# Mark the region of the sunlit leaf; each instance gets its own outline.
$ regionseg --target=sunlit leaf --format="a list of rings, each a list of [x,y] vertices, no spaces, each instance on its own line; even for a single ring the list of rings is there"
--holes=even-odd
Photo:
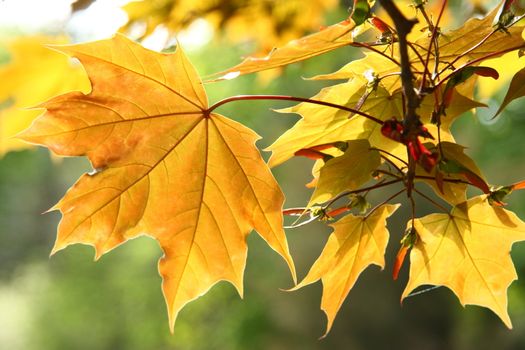
[[[241,75],[252,73],[283,66],[310,58],[330,51],[349,44],[353,38],[352,34],[355,24],[352,20],[345,20],[308,36],[291,41],[282,47],[273,49],[267,56],[261,57],[249,57],[239,64],[224,71],[213,74],[218,77],[214,80],[232,79]]]
[[[475,59],[495,52],[502,51],[525,44],[521,34],[524,28],[522,25],[516,25],[508,29],[509,33],[501,31],[497,31],[485,39],[494,29],[492,26],[497,10],[495,9],[485,17],[481,19],[469,19],[461,28],[442,34],[439,39],[440,59],[444,61],[452,60],[467,50],[472,50],[465,56],[465,59]],[[480,46],[476,45],[483,40],[486,40]],[[425,39],[417,42],[423,45]]]
[[[509,252],[513,243],[525,240],[525,223],[510,211],[489,205],[484,196],[479,196],[456,206],[450,214],[432,214],[415,220],[415,227],[419,235],[419,239],[411,251],[409,280],[402,296],[404,298],[420,285],[442,285],[451,289],[458,297],[462,305],[471,304],[487,307],[497,314],[508,327],[513,327],[507,311],[507,288],[517,277]]]
[[[346,190],[355,190],[372,178],[372,172],[379,167],[381,161],[379,151],[370,149],[370,143],[366,140],[353,140],[348,142],[348,147],[344,154],[340,156],[327,161],[320,171],[318,182],[314,192],[309,202],[309,206],[318,203],[322,203],[327,201],[338,194]]]
[[[386,219],[395,212],[400,205],[382,205],[368,217],[348,215],[332,225],[334,231],[330,236],[320,256],[313,265],[307,275],[293,290],[296,290],[321,279],[323,284],[323,292],[321,304],[321,308],[327,316],[328,320],[325,336],[330,330],[334,320],[345,299],[360,275],[368,266],[373,264],[383,268],[385,264],[384,256],[389,237],[389,233],[386,227]]]
[[[59,96],[42,105],[47,110],[22,137],[27,141],[45,145],[59,155],[87,156],[95,169],[93,173],[83,175],[54,208],[60,210],[63,215],[53,253],[75,243],[94,245],[98,257],[130,239],[145,234],[157,239],[164,253],[158,267],[163,280],[162,286],[172,329],[178,313],[185,304],[207,292],[218,281],[225,280],[231,282],[242,296],[244,271],[247,252],[246,237],[254,228],[287,262],[294,277],[295,273],[282,226],[282,193],[254,144],[258,137],[253,131],[223,116],[208,112],[207,97],[197,73],[180,48],[173,54],[161,54],[148,50],[118,34],[112,39],[61,48],[65,52],[78,58],[86,68],[93,87],[90,95],[74,92]]]

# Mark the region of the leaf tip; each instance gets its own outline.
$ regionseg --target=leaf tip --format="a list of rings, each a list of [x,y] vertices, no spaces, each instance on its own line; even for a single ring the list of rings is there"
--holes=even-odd
[[[292,278],[294,285],[297,285],[297,275],[294,263],[292,258],[291,257],[291,256],[288,252],[286,259],[286,261],[290,270],[292,277]]]
[[[322,339],[326,338],[332,327],[335,317],[335,315],[329,315],[328,311],[325,309],[323,309],[324,312],[327,318],[327,323],[325,332],[322,336],[318,338],[318,340],[322,340]]]
[[[49,255],[50,258],[54,256],[57,252],[65,248],[65,246],[59,245],[58,242],[56,242],[51,251]]]
[[[95,245],[95,249],[94,262],[96,262],[102,257],[103,253],[104,252],[100,249],[98,249]]]

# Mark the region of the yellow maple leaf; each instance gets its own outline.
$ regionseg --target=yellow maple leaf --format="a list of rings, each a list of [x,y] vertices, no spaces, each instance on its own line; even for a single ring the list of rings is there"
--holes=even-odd
[[[239,64],[226,70],[214,74],[217,78],[214,80],[231,79],[246,74],[262,71],[287,65],[307,59],[330,51],[349,44],[353,39],[352,31],[355,27],[355,23],[349,19],[330,26],[308,36],[291,41],[284,45],[271,51],[267,56],[261,57],[249,57]]]
[[[253,131],[227,118],[209,111],[206,93],[195,70],[180,48],[173,54],[162,54],[147,50],[120,34],[111,39],[60,48],[64,52],[80,59],[88,74],[94,89],[87,95],[76,91],[59,96],[41,105],[47,110],[22,136],[23,140],[44,145],[60,155],[87,156],[96,171],[82,176],[54,208],[63,213],[53,253],[75,243],[89,244],[95,247],[97,258],[124,242],[141,234],[149,235],[158,241],[165,254],[158,264],[172,330],[179,310],[188,302],[204,294],[217,282],[223,280],[230,281],[243,296],[243,275],[247,254],[246,237],[253,228],[287,261],[295,281],[295,271],[282,226],[282,205],[284,198],[276,182],[254,144],[258,137]]]
[[[334,158],[330,160],[320,169],[319,178],[315,190],[310,199],[308,206],[318,203],[322,203],[327,201],[345,190],[355,190],[372,178],[372,172],[380,166],[381,161],[379,151],[370,149],[370,143],[366,140],[360,139],[348,141],[348,147],[343,155]]]
[[[69,58],[62,54],[45,47],[44,44],[63,44],[68,41],[64,38],[42,36],[19,37],[7,43],[8,50],[11,57],[10,62],[0,67],[0,103],[6,101],[7,107],[0,110],[0,156],[9,151],[28,147],[30,145],[12,137],[28,127],[41,111],[26,109],[59,94],[73,90],[89,91],[89,82],[83,70],[79,65],[72,64]]]
[[[507,33],[501,31],[494,31],[493,23],[498,12],[498,7],[481,19],[473,18],[466,21],[460,28],[443,33],[438,37],[439,49],[439,69],[446,69],[453,61],[455,69],[467,62],[477,59],[481,60],[476,64],[483,62],[483,57],[500,52],[499,56],[503,55],[507,50],[513,49],[515,50],[523,46],[525,42],[522,37],[522,33],[525,27],[522,25],[515,25],[509,28]],[[417,47],[428,48],[431,40],[427,37],[423,37],[416,41]],[[431,67],[435,64],[432,55],[430,56]],[[486,59],[497,57],[499,55],[494,55]],[[420,53],[426,54],[426,50]]]
[[[389,233],[386,227],[386,219],[396,211],[399,205],[382,205],[369,216],[360,216],[348,215],[332,225],[334,231],[330,236],[320,256],[313,265],[305,278],[291,290],[296,290],[321,279],[323,284],[323,292],[321,304],[321,308],[327,316],[328,320],[325,336],[330,330],[337,313],[360,274],[370,265],[374,264],[384,268],[385,263],[384,256],[389,237]]]
[[[410,252],[410,267],[409,280],[401,298],[406,298],[416,287],[423,285],[441,285],[450,288],[458,297],[462,305],[471,304],[487,307],[497,314],[508,328],[513,327],[507,311],[507,288],[517,277],[509,252],[513,243],[525,240],[525,224],[513,213],[504,209],[490,206],[487,202],[485,196],[478,196],[454,207],[450,214],[432,214],[415,220],[414,226],[418,233],[419,239]]]

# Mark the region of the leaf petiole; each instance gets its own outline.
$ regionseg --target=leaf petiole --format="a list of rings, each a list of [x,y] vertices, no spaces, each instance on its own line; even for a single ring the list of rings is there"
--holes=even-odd
[[[232,96],[219,101],[212,105],[206,110],[205,109],[205,114],[209,115],[212,111],[221,106],[228,103],[236,101],[255,100],[281,100],[299,102],[314,104],[325,106],[338,109],[352,113],[357,114],[377,123],[382,125],[383,121],[364,112],[348,107],[330,102],[299,97],[283,95],[235,95],[237,96]]]

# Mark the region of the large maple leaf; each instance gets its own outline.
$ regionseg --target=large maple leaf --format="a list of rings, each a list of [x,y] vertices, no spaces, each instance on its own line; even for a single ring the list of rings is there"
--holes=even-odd
[[[327,327],[325,335],[330,331],[334,320],[339,310],[351,289],[355,284],[360,274],[369,266],[374,264],[384,268],[385,262],[384,256],[389,237],[389,233],[386,227],[386,219],[395,212],[399,206],[387,204],[380,207],[368,216],[360,216],[348,215],[332,225],[334,231],[330,236],[321,254],[312,267],[305,278],[291,290],[296,290],[313,283],[321,279],[323,284],[323,292],[321,306],[328,319]]]
[[[507,288],[517,277],[509,252],[513,243],[525,240],[525,224],[513,213],[504,209],[490,206],[482,195],[456,206],[450,214],[432,214],[415,220],[414,226],[418,233],[419,239],[411,251],[409,280],[402,296],[404,298],[420,285],[442,285],[451,289],[458,297],[462,305],[473,304],[487,307],[497,314],[508,327],[513,327],[507,311]]]
[[[165,254],[160,261],[159,267],[172,330],[179,310],[188,302],[200,296],[220,280],[230,281],[243,296],[243,275],[247,253],[246,238],[252,227],[287,261],[295,281],[295,271],[282,226],[282,204],[284,198],[275,180],[254,144],[258,137],[253,131],[223,116],[209,112],[206,93],[195,70],[180,48],[173,54],[161,54],[148,50],[118,34],[113,39],[59,48],[64,52],[77,57],[85,67],[92,84],[91,94],[73,92],[55,98],[41,105],[48,110],[21,137],[27,141],[47,146],[59,155],[87,156],[95,169],[93,173],[83,175],[55,207],[63,214],[53,253],[75,242],[95,246],[97,258],[122,243],[141,234],[147,234],[157,239]]]

